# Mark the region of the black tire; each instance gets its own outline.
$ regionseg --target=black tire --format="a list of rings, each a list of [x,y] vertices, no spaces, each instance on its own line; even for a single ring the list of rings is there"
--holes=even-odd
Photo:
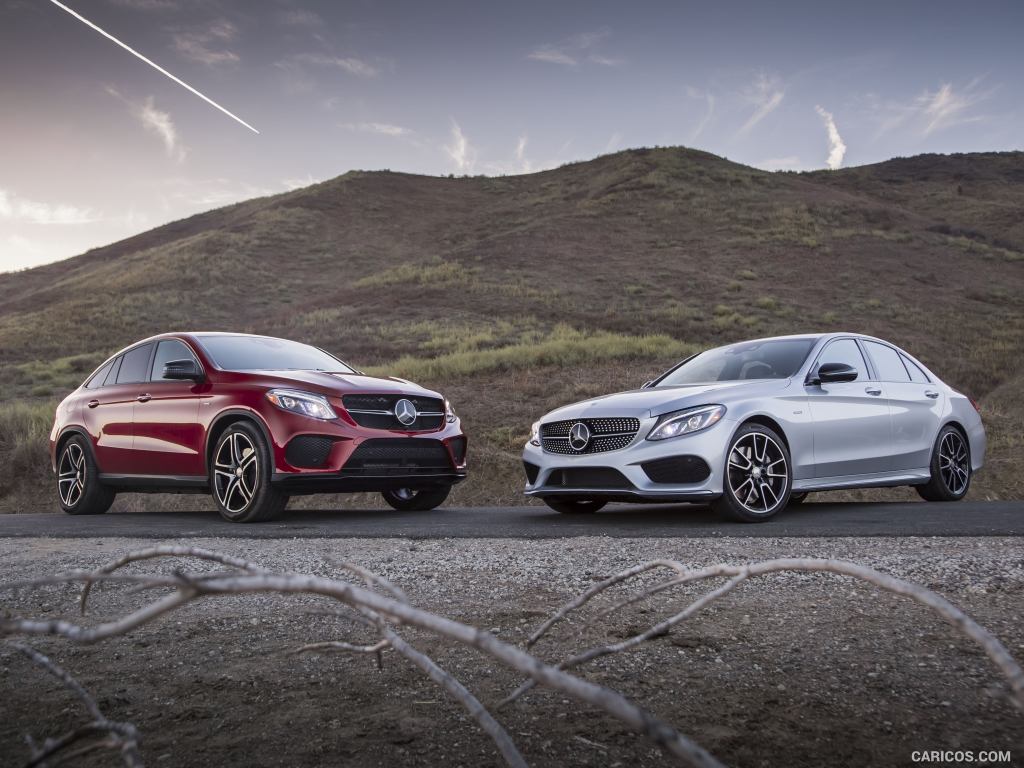
[[[925,501],[946,502],[960,500],[968,493],[972,476],[970,449],[969,443],[962,433],[955,427],[948,425],[940,430],[933,448],[930,466],[931,478],[927,484],[914,486],[918,493]]]
[[[802,504],[806,499],[809,493],[805,492],[799,493],[791,493],[786,507]]]
[[[607,505],[607,501],[596,499],[570,499],[550,497],[543,498],[544,503],[552,509],[563,514],[584,514],[595,513]]]
[[[712,504],[716,511],[735,520],[752,523],[767,521],[786,507],[792,492],[792,471],[790,455],[785,442],[774,430],[760,424],[750,423],[741,426],[732,437],[723,470],[723,495]]]
[[[278,489],[271,482],[273,467],[272,457],[261,432],[255,425],[247,422],[236,422],[228,427],[218,440],[211,457],[209,469],[211,494],[222,517],[231,522],[247,523],[267,521],[280,517],[290,497]]]
[[[443,504],[449,495],[451,490],[450,486],[436,488],[420,489],[399,489],[382,491],[382,497],[391,507],[399,511],[429,511]]]
[[[113,489],[102,484],[99,479],[99,470],[85,438],[75,435],[62,444],[57,457],[57,485],[59,502],[64,512],[73,515],[93,515],[105,513],[113,503],[116,493]]]

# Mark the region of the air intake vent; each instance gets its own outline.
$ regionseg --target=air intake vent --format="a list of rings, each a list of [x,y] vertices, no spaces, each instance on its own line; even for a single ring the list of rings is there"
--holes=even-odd
[[[646,462],[640,465],[652,482],[663,484],[690,484],[702,482],[710,475],[710,469],[706,462],[698,456],[684,455],[663,458]]]
[[[401,438],[393,439],[383,438],[365,440],[355,450],[342,470],[342,474],[365,475],[387,475],[434,474],[452,472],[453,466],[447,450],[441,442],[433,439],[411,438]]]
[[[580,467],[554,470],[548,477],[545,487],[562,486],[568,488],[593,489],[630,489],[632,485],[625,476],[613,468],[595,467]]]
[[[310,435],[302,435],[291,440],[287,445],[285,451],[285,459],[292,466],[298,468],[322,468],[326,463],[334,442],[332,438],[326,436]]]

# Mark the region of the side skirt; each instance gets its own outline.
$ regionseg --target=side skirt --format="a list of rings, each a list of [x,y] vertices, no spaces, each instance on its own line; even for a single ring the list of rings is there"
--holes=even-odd
[[[164,476],[100,473],[99,478],[101,483],[121,491],[128,491],[140,493],[209,493],[209,481],[207,476]]]
[[[793,487],[793,492],[805,492],[856,488],[887,487],[921,484],[928,482],[930,478],[930,470],[926,468],[917,470],[911,470],[898,473],[871,473],[858,475],[810,478],[794,480]]]

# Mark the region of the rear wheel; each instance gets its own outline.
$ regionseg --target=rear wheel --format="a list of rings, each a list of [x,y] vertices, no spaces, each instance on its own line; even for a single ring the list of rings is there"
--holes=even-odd
[[[74,436],[64,443],[58,456],[57,471],[57,487],[61,507],[66,513],[74,515],[91,515],[105,513],[110,507],[116,495],[115,491],[100,482],[98,469],[84,438],[79,436]]]
[[[969,445],[960,431],[953,426],[946,426],[939,433],[933,451],[931,462],[931,479],[927,484],[914,486],[920,496],[927,501],[957,501],[965,496],[969,488],[972,474]]]
[[[273,464],[269,449],[259,430],[255,426],[245,422],[238,422],[228,427],[219,439],[214,450],[211,465],[211,492],[221,516],[228,521],[244,523],[266,521],[280,516],[288,501],[288,495],[275,488],[270,481]]]
[[[382,495],[385,501],[393,508],[400,511],[426,511],[434,509],[444,503],[450,493],[450,487],[440,487],[425,489],[410,489],[406,488],[382,491]]]
[[[607,503],[607,501],[591,499],[573,499],[551,498],[543,498],[544,503],[552,509],[564,514],[578,514],[595,513],[604,507]]]
[[[745,424],[733,436],[726,459],[722,497],[713,504],[716,510],[742,522],[764,522],[785,508],[791,494],[792,482],[790,455],[783,440],[774,430],[759,424]]]

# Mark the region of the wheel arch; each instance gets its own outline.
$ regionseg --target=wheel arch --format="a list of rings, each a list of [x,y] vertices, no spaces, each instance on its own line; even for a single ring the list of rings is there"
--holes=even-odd
[[[55,473],[60,458],[60,454],[66,444],[72,437],[77,436],[83,437],[93,462],[99,471],[102,472],[93,444],[92,437],[85,428],[77,425],[71,425],[64,428],[59,434],[54,442],[53,466],[52,468]]]
[[[266,443],[273,466],[274,460],[274,445],[269,428],[261,417],[254,411],[238,408],[225,410],[216,416],[207,429],[206,442],[204,448],[204,465],[209,472],[212,453],[221,435],[233,424],[245,422],[255,425],[260,431]],[[276,468],[272,466],[272,471]]]
[[[767,415],[763,414],[754,414],[744,418],[736,427],[737,430],[748,424],[758,424],[774,431],[782,440],[785,445],[787,451],[791,452],[791,448],[787,434],[778,421]]]

